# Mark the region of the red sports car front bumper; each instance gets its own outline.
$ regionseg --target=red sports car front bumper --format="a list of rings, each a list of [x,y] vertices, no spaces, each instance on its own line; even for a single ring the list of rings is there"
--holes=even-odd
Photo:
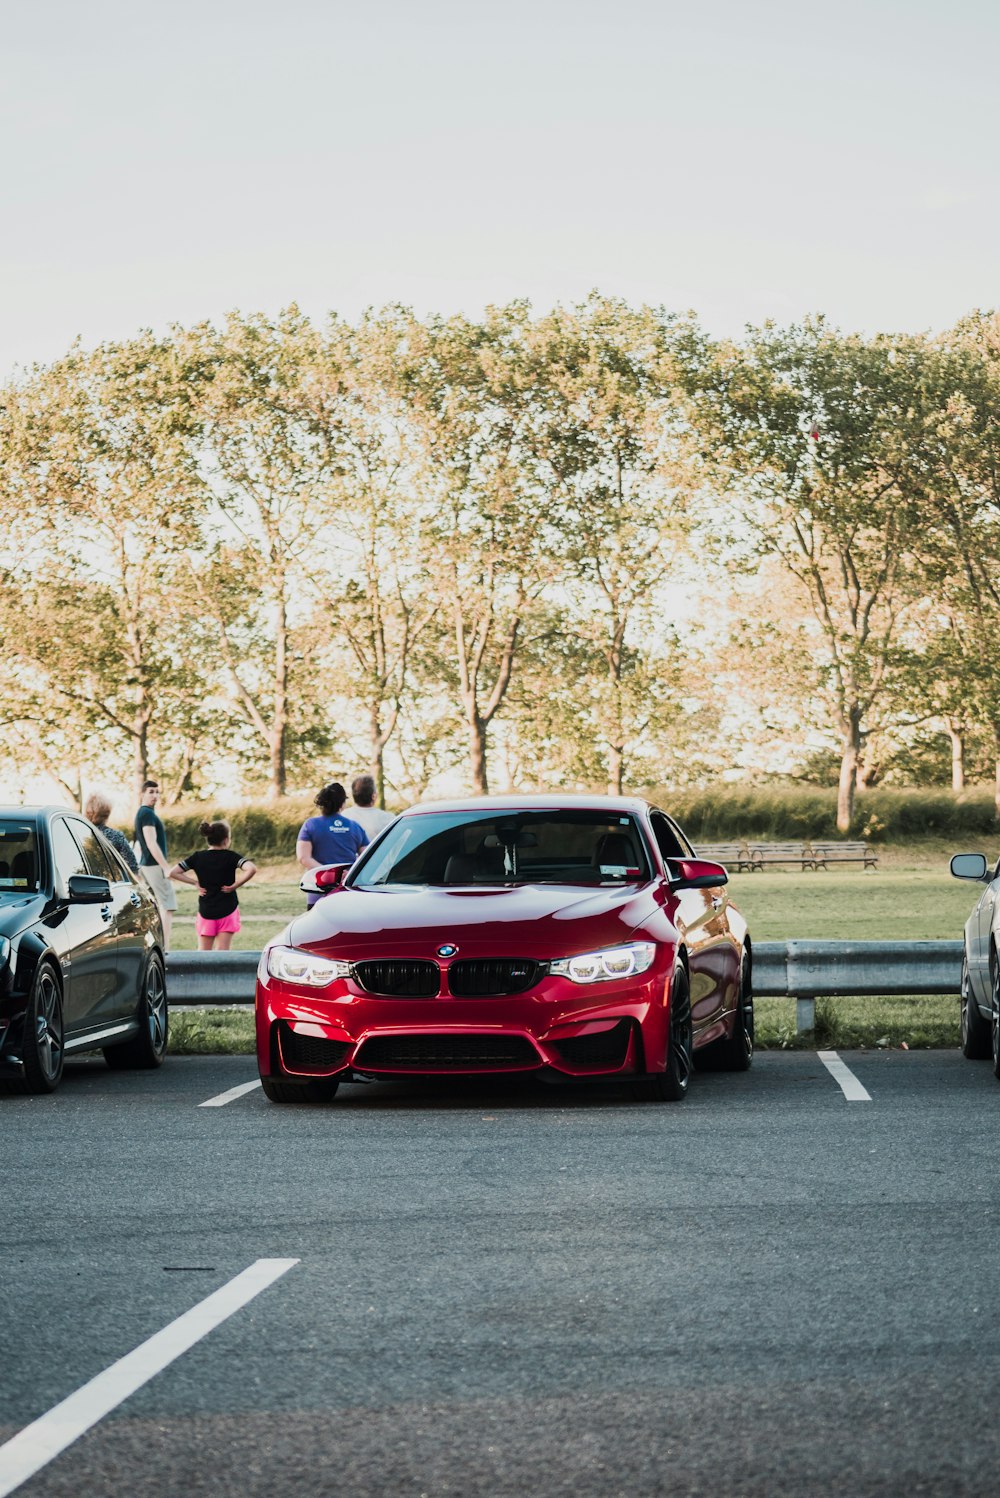
[[[355,1071],[374,1076],[517,1073],[546,1069],[572,1078],[653,1071],[664,1067],[667,1038],[668,979],[659,964],[640,977],[585,986],[549,974],[530,992],[513,997],[406,999],[374,996],[346,978],[318,991],[268,977],[257,979],[256,1028],[260,1076],[307,1080]]]

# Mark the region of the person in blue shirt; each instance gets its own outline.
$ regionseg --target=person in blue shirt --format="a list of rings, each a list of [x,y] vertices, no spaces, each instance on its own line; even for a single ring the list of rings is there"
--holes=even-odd
[[[340,814],[348,796],[343,786],[335,782],[323,787],[314,799],[321,814],[307,818],[299,831],[296,846],[296,857],[303,869],[307,870],[332,864],[351,864],[370,841],[367,832],[357,823]],[[311,907],[323,896],[319,894],[309,894],[306,904]]]

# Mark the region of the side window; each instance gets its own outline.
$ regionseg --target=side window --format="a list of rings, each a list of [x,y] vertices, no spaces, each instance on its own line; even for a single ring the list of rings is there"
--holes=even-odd
[[[689,856],[687,849],[683,845],[682,840],[673,825],[662,813],[654,812],[651,815],[651,822],[659,851],[665,859],[675,859]]]
[[[70,825],[75,838],[81,845],[87,865],[87,872],[114,882],[120,877],[116,872],[110,860],[106,855],[103,842],[99,834],[94,831],[84,823],[74,820]]]
[[[66,822],[58,818],[51,825],[52,848],[56,875],[56,883],[65,892],[69,877],[74,874],[89,874],[90,869]]]

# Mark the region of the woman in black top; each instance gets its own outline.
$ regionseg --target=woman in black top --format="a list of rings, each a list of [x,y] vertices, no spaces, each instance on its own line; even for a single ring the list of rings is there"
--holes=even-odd
[[[230,847],[231,828],[225,820],[201,823],[199,830],[209,846],[187,856],[170,869],[168,876],[176,881],[198,886],[199,894],[196,928],[200,950],[229,950],[233,935],[240,930],[240,918],[236,891],[258,872],[253,862],[241,856]]]

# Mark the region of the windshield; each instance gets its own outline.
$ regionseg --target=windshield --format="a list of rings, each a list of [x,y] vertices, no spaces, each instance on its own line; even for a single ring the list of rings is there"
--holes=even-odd
[[[401,817],[348,882],[360,888],[391,884],[457,886],[523,883],[597,884],[635,882],[651,877],[644,839],[634,816],[584,810],[427,813]]]
[[[25,821],[0,820],[0,894],[7,892],[37,892],[39,872],[36,829],[33,823]]]

